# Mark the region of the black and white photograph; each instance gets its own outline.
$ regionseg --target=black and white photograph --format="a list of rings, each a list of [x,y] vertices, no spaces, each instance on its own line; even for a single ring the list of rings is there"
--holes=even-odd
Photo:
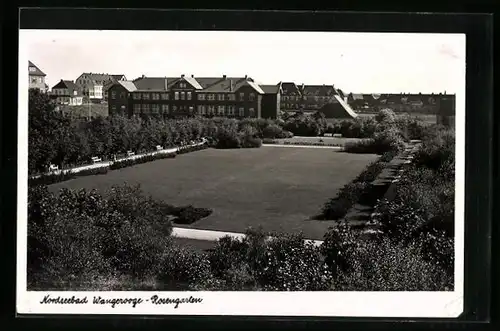
[[[19,312],[118,314],[384,316],[389,308],[394,316],[422,316],[453,317],[461,314],[463,292],[465,140],[465,34],[286,31],[78,30],[20,29],[19,36],[18,275],[18,308]]]

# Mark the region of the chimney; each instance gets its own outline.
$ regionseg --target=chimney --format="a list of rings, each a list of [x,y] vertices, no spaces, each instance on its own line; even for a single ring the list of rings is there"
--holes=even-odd
[[[181,78],[184,78],[185,76],[185,74],[181,74]]]
[[[228,78],[227,77],[224,73],[223,78],[224,79]]]
[[[245,75],[245,79],[249,78],[247,77],[249,76]]]
[[[231,78],[229,84],[230,92],[234,91],[233,90],[233,81]]]
[[[194,75],[192,73],[191,78],[194,78]]]
[[[143,73],[141,78],[145,78],[145,75]]]
[[[166,76],[164,80],[165,84],[165,90],[168,90],[168,81]]]

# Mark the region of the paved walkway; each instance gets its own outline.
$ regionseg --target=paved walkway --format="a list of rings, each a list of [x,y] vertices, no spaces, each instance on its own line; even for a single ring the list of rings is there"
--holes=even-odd
[[[232,237],[239,240],[243,239],[246,235],[243,233],[239,233],[219,231],[194,229],[174,227],[172,231],[172,236],[179,238],[183,238],[187,239],[207,241],[216,241],[223,237],[228,236]],[[306,241],[312,242],[316,246],[320,246],[323,241],[306,239]]]
[[[338,146],[320,146],[310,145],[306,145],[282,144],[262,144],[263,147],[280,147],[299,148],[312,148],[327,149],[342,150],[343,148],[344,147]]]
[[[114,161],[102,161],[104,162],[99,162],[92,164],[85,165],[71,168],[52,171],[46,173],[43,175],[57,175],[63,173],[63,174],[70,173],[77,173],[86,170],[92,169],[109,167]],[[132,160],[140,158],[148,155],[167,154],[174,153],[185,147],[190,147],[201,146],[207,142],[202,142],[180,147],[177,147],[150,152],[141,154],[134,155],[127,157],[121,158],[117,160],[118,162],[126,160]],[[37,178],[42,175],[36,175],[31,178]]]

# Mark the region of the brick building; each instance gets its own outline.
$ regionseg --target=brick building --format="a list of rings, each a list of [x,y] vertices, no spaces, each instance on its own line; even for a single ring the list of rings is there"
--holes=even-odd
[[[127,80],[125,76],[121,74],[116,75],[112,75],[105,73],[82,73],[76,80],[75,82],[80,88],[85,98],[90,101],[95,101],[99,102],[107,99],[107,90],[114,82]]]
[[[132,81],[119,81],[112,84],[108,91],[109,95],[108,106],[110,115],[119,113],[130,116],[134,115],[149,116],[183,117],[196,115],[203,116],[219,116],[239,118],[247,117],[262,118],[262,103],[273,98],[263,96],[271,93],[267,93],[249,77],[199,77],[182,75],[181,77],[147,77],[143,76]],[[280,89],[275,89],[277,94]]]

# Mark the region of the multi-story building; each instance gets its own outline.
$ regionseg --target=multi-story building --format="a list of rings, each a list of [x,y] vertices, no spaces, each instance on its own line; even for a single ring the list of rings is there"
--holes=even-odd
[[[76,79],[75,83],[79,86],[83,93],[84,97],[90,101],[98,101],[106,100],[106,89],[114,82],[127,79],[124,75],[113,75],[101,73],[83,73]]]
[[[206,77],[196,78],[192,75],[188,76],[183,75],[179,77],[141,77],[132,81],[118,81],[109,88],[109,95],[108,106],[110,115],[119,113],[130,115],[161,115],[169,117],[202,116],[221,116],[238,118],[249,117],[259,118],[263,117],[262,108],[263,100],[269,100],[263,96],[267,93],[249,77]]]
[[[282,84],[278,83],[277,85],[260,85],[260,86],[264,92],[262,99],[262,107],[261,105],[262,113],[262,118],[268,118],[275,119],[280,117],[279,113],[280,109],[282,90]]]
[[[57,104],[62,105],[69,105],[71,106],[82,105],[83,101],[83,95],[81,90],[79,86],[72,81],[66,80],[62,80],[53,87],[50,96],[55,100]]]
[[[40,70],[37,66],[30,61],[29,62],[28,68],[29,78],[29,88],[37,89],[44,93],[48,92],[48,86],[45,82],[45,80],[46,74]]]

